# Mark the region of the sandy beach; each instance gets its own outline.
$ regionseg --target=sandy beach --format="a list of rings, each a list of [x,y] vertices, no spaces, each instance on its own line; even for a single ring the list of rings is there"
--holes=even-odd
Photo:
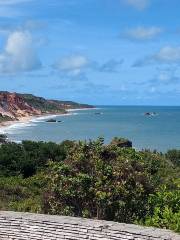
[[[28,122],[34,117],[29,117],[31,116],[27,117],[22,117],[18,119],[20,120],[10,121],[5,121],[0,123],[0,128],[5,127],[7,127],[17,123],[24,122],[22,123],[27,122]]]
[[[13,121],[7,121],[0,123],[0,132],[1,134],[6,132],[6,129],[12,128],[14,126],[18,125],[22,125],[22,126],[29,123],[52,118],[59,116],[73,115],[70,113],[66,113],[64,114],[44,114],[36,116],[32,116],[22,117],[17,120]]]
[[[13,130],[13,131],[18,128],[19,129],[31,126],[37,123],[38,122],[45,121],[49,119],[58,117],[59,116],[68,116],[76,114],[75,112],[78,111],[85,111],[90,109],[88,108],[83,108],[78,109],[67,109],[67,113],[63,113],[59,114],[55,113],[56,114],[50,113],[40,115],[36,115],[32,116],[21,117],[17,120],[13,121],[7,121],[0,123],[0,134],[7,134]],[[94,110],[99,109],[97,108],[93,108]]]

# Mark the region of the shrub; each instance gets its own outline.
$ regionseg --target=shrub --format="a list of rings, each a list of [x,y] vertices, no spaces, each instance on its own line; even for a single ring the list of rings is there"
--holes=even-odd
[[[150,176],[141,162],[141,155],[137,153],[134,149],[128,149],[120,148],[114,145],[106,146],[103,145],[103,139],[96,140],[98,141],[82,142],[77,143],[71,150],[63,163],[50,163],[47,174],[48,189],[46,191],[45,203],[46,208],[45,211],[49,213],[93,218],[110,220],[128,222],[132,222],[138,217],[142,217],[146,212],[146,205],[149,194],[153,192],[154,187],[150,180]]]
[[[150,197],[148,202],[149,204],[149,212],[146,217],[145,220],[144,224],[148,226],[153,226],[161,228],[165,228],[173,230],[180,232],[180,189],[178,185],[176,189],[172,190],[168,190],[166,186],[162,186],[160,190],[156,193],[151,196]]]

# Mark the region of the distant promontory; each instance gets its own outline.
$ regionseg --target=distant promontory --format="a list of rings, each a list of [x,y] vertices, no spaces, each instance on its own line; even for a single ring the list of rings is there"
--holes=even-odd
[[[1,91],[0,94],[0,123],[10,121],[17,121],[23,119],[21,118],[26,118],[35,116],[39,116],[49,114],[63,114],[67,113],[69,109],[78,109],[93,108],[93,106],[86,104],[82,104],[70,101],[50,100],[46,99],[42,97],[38,97],[31,94],[10,93],[10,92]]]

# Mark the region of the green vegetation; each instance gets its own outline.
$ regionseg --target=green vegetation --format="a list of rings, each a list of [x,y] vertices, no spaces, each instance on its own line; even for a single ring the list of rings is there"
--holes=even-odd
[[[0,123],[8,121],[13,121],[13,119],[12,118],[8,116],[3,116],[1,113],[0,116]]]
[[[3,134],[0,134],[0,144],[8,142],[7,141],[7,136]]]
[[[169,150],[166,155],[168,159],[169,158],[176,166],[177,164],[180,168],[180,150],[172,149],[174,150]]]
[[[33,95],[29,94],[22,94],[19,96],[23,97],[23,98],[28,104],[36,109],[41,110],[43,112],[54,112],[65,113],[65,110],[61,107],[56,104],[54,104],[54,103],[47,100],[41,97],[37,97]]]
[[[84,108],[93,107],[85,104],[80,104],[75,102],[67,101],[52,100],[48,100],[44,98],[35,96],[31,94],[19,94],[19,96],[23,98],[28,104],[36,109],[40,110],[43,112],[53,112],[64,113],[66,112],[65,109],[73,108],[77,109],[80,108]]]
[[[174,230],[178,232],[180,232],[180,191],[178,185],[177,186],[172,189],[173,190],[167,189],[167,187],[166,186],[162,186],[158,192],[154,194],[149,197],[149,201],[148,203],[150,208],[149,211],[149,216],[148,214],[145,220],[145,224],[148,226],[152,226],[164,228],[169,228]]]
[[[109,145],[104,145],[104,139],[100,138],[98,140],[85,142],[65,141],[60,144],[52,143],[24,141],[20,144],[12,143],[5,143],[0,146],[0,209],[5,210],[27,211],[31,212],[53,214],[58,214],[116,221],[130,223],[137,223],[143,225],[171,229],[180,233],[180,179],[179,152],[169,151],[165,154],[147,151],[137,151],[131,147],[132,143],[124,139],[114,138]]]

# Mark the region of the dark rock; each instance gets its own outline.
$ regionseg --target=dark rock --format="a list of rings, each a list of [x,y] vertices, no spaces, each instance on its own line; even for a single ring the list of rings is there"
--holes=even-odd
[[[158,114],[155,112],[147,112],[143,115],[148,116],[156,116]]]
[[[151,116],[151,113],[149,112],[147,112],[143,115],[147,116]]]
[[[95,112],[95,115],[102,115],[104,113],[100,112]]]
[[[111,145],[115,145],[119,147],[131,148],[132,146],[132,142],[127,139],[121,138],[114,137],[116,138],[113,138],[112,142],[111,140]]]
[[[55,119],[49,119],[45,122],[52,123],[56,123],[58,121]]]
[[[7,143],[8,139],[6,135],[2,134],[0,134],[0,144],[2,144]]]

